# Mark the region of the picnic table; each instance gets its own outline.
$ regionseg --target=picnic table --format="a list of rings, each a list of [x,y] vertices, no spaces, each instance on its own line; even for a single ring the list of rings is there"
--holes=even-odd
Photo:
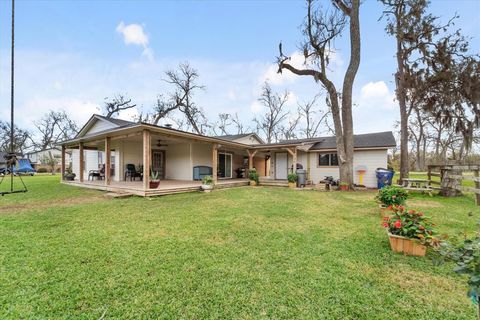
[[[434,189],[431,185],[431,180],[425,179],[407,178],[402,180],[403,184],[401,185],[405,190],[410,191],[418,191],[424,193],[428,193],[431,197],[432,195],[432,191],[434,191]]]

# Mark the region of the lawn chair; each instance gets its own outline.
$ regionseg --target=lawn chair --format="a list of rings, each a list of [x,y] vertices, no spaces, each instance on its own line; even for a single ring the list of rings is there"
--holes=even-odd
[[[130,179],[130,181],[135,181],[137,177],[139,177],[141,181],[143,177],[141,172],[136,170],[135,165],[133,164],[127,164],[126,167],[124,178],[124,180],[125,182],[128,176]]]

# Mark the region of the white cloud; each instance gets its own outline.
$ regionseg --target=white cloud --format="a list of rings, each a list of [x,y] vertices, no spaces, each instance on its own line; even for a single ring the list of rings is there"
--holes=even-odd
[[[153,50],[149,46],[149,38],[144,30],[144,26],[139,24],[130,24],[126,25],[122,20],[116,28],[116,32],[122,34],[125,45],[138,45],[143,47],[142,56],[145,56],[149,61],[153,61]]]
[[[255,101],[251,103],[250,108],[251,112],[255,113],[254,114],[258,113],[262,111],[264,107],[259,101],[255,100]]]
[[[395,106],[395,96],[394,92],[391,92],[388,87],[384,81],[379,81],[375,82],[370,82],[365,85],[361,87],[360,94],[359,105],[363,107],[372,107],[386,109],[393,109]]]

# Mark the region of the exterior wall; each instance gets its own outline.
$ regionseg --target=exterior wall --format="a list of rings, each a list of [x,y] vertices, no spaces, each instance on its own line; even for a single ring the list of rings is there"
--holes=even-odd
[[[212,145],[208,144],[194,143],[192,143],[192,176],[193,174],[193,167],[196,166],[207,166],[211,167],[212,165]],[[167,154],[167,158],[168,160],[168,156]]]
[[[363,179],[363,184],[368,187],[373,188],[377,187],[375,171],[378,167],[387,167],[387,149],[382,150],[377,150],[355,151],[353,164],[354,174],[354,182],[359,184],[359,176],[356,170],[357,166],[365,166],[367,169]],[[325,176],[332,176],[337,180],[339,177],[339,167],[318,167],[318,153],[310,153],[311,165],[311,179],[314,183],[318,183],[319,181],[324,179]]]
[[[173,144],[169,145],[166,149],[166,179],[193,180],[193,172],[192,159],[191,154],[193,150],[193,145],[189,143],[181,143],[177,144]],[[201,151],[204,152],[205,150]]]
[[[33,164],[40,164],[43,158],[48,157],[49,157],[49,153],[50,151],[53,156],[53,157],[59,159],[59,163],[61,160],[61,150],[53,149],[48,149],[50,150],[45,150],[27,154],[27,159]],[[71,159],[71,158],[70,154],[66,153],[66,164],[70,163]]]
[[[117,127],[111,123],[107,121],[99,120],[97,119],[95,123],[92,126],[85,134],[90,134],[103,131],[109,129]]]
[[[99,166],[98,157],[98,152],[100,151],[94,150],[84,150],[84,158],[85,162],[84,175],[84,179],[87,180],[88,178],[88,172],[91,170],[98,170]],[[76,174],[76,179],[79,179],[80,168],[79,159],[80,159],[79,155],[79,151],[80,150],[76,149],[72,151],[72,172]]]
[[[243,137],[238,139],[233,140],[236,142],[250,145],[251,144],[261,144],[261,142],[257,140],[254,136],[245,136],[247,137]]]

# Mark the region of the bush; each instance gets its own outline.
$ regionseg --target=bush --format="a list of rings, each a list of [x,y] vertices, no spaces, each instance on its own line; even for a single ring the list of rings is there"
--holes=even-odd
[[[297,182],[298,177],[296,173],[289,173],[287,177],[287,179],[289,183],[293,183]]]
[[[254,169],[253,169],[249,171],[249,180],[255,181],[258,185],[259,183],[259,176],[256,170]]]
[[[209,176],[204,176],[202,180],[203,185],[213,185],[214,183],[213,177],[208,175]]]
[[[412,239],[418,239],[423,244],[432,246],[438,244],[438,240],[432,236],[434,235],[433,225],[427,217],[425,217],[423,213],[413,210],[408,210],[403,206],[392,206],[392,216],[388,216],[384,217],[383,225],[388,231],[391,234]]]
[[[386,186],[384,187],[378,191],[378,196],[377,194],[376,199],[386,206],[400,205],[404,205],[408,196],[407,192],[401,187],[395,186]]]
[[[467,294],[467,296],[471,298],[473,303],[477,305],[478,317],[480,320],[480,231],[472,238],[465,238],[460,244],[456,245],[445,242],[441,244],[439,252],[444,259],[452,260],[455,264],[453,271],[458,274],[467,276],[467,283],[469,287]]]
[[[37,173],[45,173],[50,172],[46,169],[48,168],[42,167],[41,167],[37,169]]]

